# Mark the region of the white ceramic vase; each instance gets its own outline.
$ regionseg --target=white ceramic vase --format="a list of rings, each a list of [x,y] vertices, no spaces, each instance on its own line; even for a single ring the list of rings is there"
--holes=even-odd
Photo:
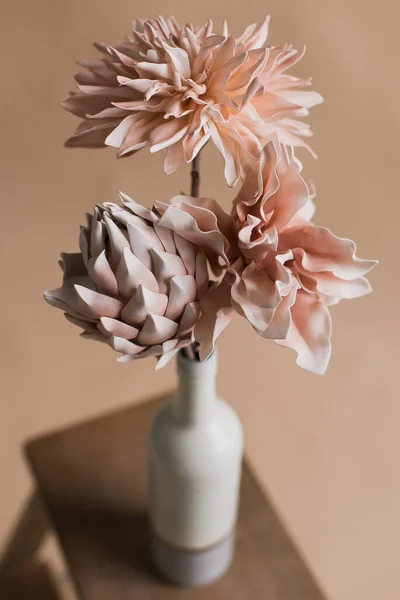
[[[149,436],[149,460],[150,512],[153,535],[153,557],[160,572],[169,579],[180,585],[193,587],[212,583],[221,577],[229,567],[233,556],[243,450],[243,435],[240,421],[232,408],[216,396],[217,353],[215,352],[203,363],[190,360],[181,354],[178,355],[178,389],[176,395],[160,409],[153,419]]]

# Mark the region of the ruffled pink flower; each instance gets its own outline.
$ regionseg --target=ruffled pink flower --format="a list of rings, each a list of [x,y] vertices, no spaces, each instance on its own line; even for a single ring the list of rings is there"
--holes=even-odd
[[[302,367],[316,373],[325,373],[331,353],[331,318],[328,307],[344,299],[361,297],[371,291],[371,286],[364,276],[376,265],[376,261],[358,259],[356,255],[356,245],[350,240],[337,237],[328,229],[314,225],[311,221],[314,211],[314,206],[308,186],[301,176],[301,166],[290,149],[278,148],[271,142],[264,151],[259,173],[250,172],[234,203],[233,215],[244,266],[243,272],[234,265],[232,269],[235,277],[232,287],[232,297],[239,311],[246,316],[261,335],[275,340],[281,345],[294,349],[298,353],[297,363]],[[269,275],[268,266],[271,262],[282,265],[284,271],[276,277]],[[261,179],[262,192],[258,193]]]
[[[331,351],[331,319],[328,306],[338,303],[341,299],[361,297],[372,290],[364,275],[375,266],[376,261],[358,259],[353,241],[337,237],[324,227],[315,226],[310,220],[315,209],[309,188],[301,175],[301,165],[294,156],[293,150],[280,147],[270,142],[261,156],[260,170],[250,170],[235,201],[231,217],[215,201],[182,197],[174,199],[175,209],[189,214],[195,219],[199,229],[219,241],[213,248],[219,248],[218,258],[214,258],[214,266],[227,270],[218,288],[214,292],[214,303],[209,308],[206,328],[203,315],[196,326],[200,332],[203,359],[212,351],[215,337],[214,332],[222,315],[229,315],[232,309],[247,319],[259,334],[298,352],[297,363],[305,369],[322,374],[327,368]]]
[[[225,178],[232,187],[244,173],[244,164],[258,162],[262,148],[270,139],[278,139],[280,143],[308,147],[302,138],[311,135],[309,126],[297,119],[308,115],[310,108],[323,100],[316,92],[302,90],[312,81],[289,75],[285,72],[299,61],[305,53],[290,46],[267,46],[269,17],[258,28],[251,24],[239,38],[229,36],[226,24],[222,34],[214,34],[211,20],[201,27],[194,27],[190,24],[180,27],[173,18],[148,21],[134,20],[132,36],[116,46],[95,44],[102,58],[78,63],[86,69],[76,76],[79,92],[70,96],[61,106],[83,119],[74,136],[67,141],[67,146],[100,147],[107,145],[118,148],[118,156],[124,156],[148,146],[152,153],[166,148],[165,172],[170,173],[184,163],[191,162],[210,138],[225,158]]]
[[[81,228],[80,253],[62,254],[60,264],[64,272],[63,285],[55,290],[44,293],[48,303],[64,311],[68,320],[83,329],[82,337],[107,343],[123,356],[118,359],[124,362],[149,356],[158,357],[158,367],[164,366],[176,352],[194,342],[194,330],[200,316],[200,302],[204,301],[210,289],[205,253],[217,254],[220,249],[213,236],[196,229],[189,231],[185,225],[187,218],[176,211],[175,222],[168,222],[155,210],[145,208],[121,194],[122,205],[110,203],[95,207],[93,215],[88,215],[88,226]],[[228,324],[221,314],[220,331]],[[215,293],[211,287],[211,300]]]

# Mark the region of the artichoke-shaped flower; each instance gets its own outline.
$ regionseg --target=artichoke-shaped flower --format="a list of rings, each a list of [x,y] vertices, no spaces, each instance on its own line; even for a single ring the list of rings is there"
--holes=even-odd
[[[310,188],[301,175],[301,164],[294,156],[293,151],[270,142],[263,151],[259,170],[249,170],[242,187],[234,202],[231,215],[227,215],[217,203],[203,199],[187,198],[175,199],[175,208],[195,216],[200,229],[216,238],[220,235],[219,250],[219,262],[225,271],[220,284],[207,298],[209,323],[232,310],[245,317],[262,337],[272,339],[281,345],[294,349],[298,354],[297,363],[307,370],[321,374],[326,371],[331,351],[331,317],[328,307],[344,299],[357,298],[370,292],[372,288],[365,276],[378,262],[357,258],[355,244],[350,240],[337,237],[326,228],[314,225],[311,221],[314,209]],[[213,349],[213,339],[205,335],[201,351],[204,358]]]
[[[210,138],[225,158],[225,178],[232,187],[244,173],[244,165],[259,161],[261,150],[270,139],[277,138],[283,144],[308,147],[302,138],[311,135],[309,126],[297,119],[309,115],[309,109],[323,100],[318,93],[301,89],[311,83],[311,79],[302,79],[286,73],[305,53],[290,46],[267,46],[269,17],[258,28],[251,24],[239,38],[230,37],[225,23],[222,35],[214,34],[211,20],[199,28],[188,24],[181,28],[173,18],[147,21],[134,20],[132,35],[116,46],[95,44],[101,55],[100,59],[79,62],[86,70],[76,75],[79,90],[62,103],[63,108],[83,119],[74,136],[67,141],[68,146],[94,147],[111,146],[118,148],[118,156],[125,156],[147,146],[152,153],[166,148],[165,172],[170,173],[186,162],[191,162]]]
[[[81,228],[80,243],[80,253],[62,254],[60,263],[64,273],[63,285],[56,290],[44,292],[48,303],[63,310],[68,320],[83,329],[82,337],[107,342],[112,348],[123,355],[118,359],[124,362],[149,356],[158,357],[158,367],[164,366],[174,354],[194,341],[194,329],[200,317],[200,303],[207,294],[209,281],[206,259],[203,250],[212,247],[200,232],[189,232],[190,241],[179,234],[181,226],[178,218],[168,226],[162,224],[158,211],[147,209],[121,194],[122,205],[111,203],[96,206],[93,214],[87,215],[87,226]]]

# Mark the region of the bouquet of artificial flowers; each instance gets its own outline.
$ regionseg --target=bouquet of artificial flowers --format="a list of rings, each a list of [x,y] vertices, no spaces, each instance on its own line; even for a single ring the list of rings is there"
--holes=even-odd
[[[205,360],[213,350],[216,341],[236,313],[247,319],[257,333],[297,352],[298,365],[315,373],[324,373],[330,359],[331,316],[328,308],[342,299],[359,297],[372,291],[365,275],[377,262],[357,258],[355,244],[313,223],[315,189],[302,177],[302,166],[295,153],[300,146],[312,151],[303,139],[311,135],[309,126],[299,119],[308,115],[309,109],[323,101],[318,93],[303,89],[312,82],[290,74],[290,70],[305,54],[289,45],[273,46],[267,44],[269,18],[258,27],[250,25],[239,38],[231,36],[225,23],[221,33],[215,33],[211,21],[199,27],[188,24],[182,28],[173,18],[134,22],[131,36],[115,46],[95,44],[99,58],[78,63],[85,69],[76,75],[79,91],[71,95],[61,106],[82,119],[74,135],[65,143],[69,147],[116,147],[118,157],[130,155],[147,146],[151,153],[166,149],[164,172],[169,174],[185,163],[192,163],[192,194],[176,196],[167,202],[156,201],[150,210],[121,193],[119,203],[97,204],[80,233],[80,253],[60,255],[64,278],[61,288],[44,293],[47,302],[63,310],[68,320],[83,329],[82,336],[107,343],[119,353],[122,362],[154,355],[160,368],[180,350],[193,360]],[[213,142],[224,157],[226,182],[230,187],[240,186],[229,212],[225,212],[216,199],[199,197],[199,153],[208,142]]]

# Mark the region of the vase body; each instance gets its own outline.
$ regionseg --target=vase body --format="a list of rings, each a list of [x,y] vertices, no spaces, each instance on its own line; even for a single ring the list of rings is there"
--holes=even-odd
[[[178,584],[188,586],[206,585],[221,577],[228,568],[233,556],[235,526],[237,515],[243,447],[242,427],[236,414],[230,406],[216,396],[217,355],[215,351],[205,363],[190,360],[179,354],[178,359],[178,389],[176,395],[160,409],[153,419],[149,436],[149,464],[150,512],[153,535],[153,554],[156,564],[163,575]]]

